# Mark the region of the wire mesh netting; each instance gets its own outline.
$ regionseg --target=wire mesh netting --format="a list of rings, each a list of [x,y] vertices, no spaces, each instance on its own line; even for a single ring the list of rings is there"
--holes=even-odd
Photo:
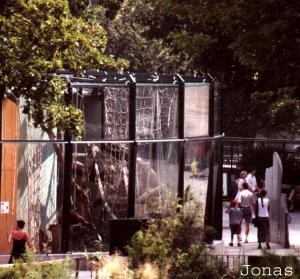
[[[94,144],[74,144],[73,165],[73,188],[72,205],[71,250],[81,250],[85,247],[92,250],[97,248],[97,241],[103,241],[105,245],[108,240],[108,223],[110,219],[123,218],[127,218],[127,209],[128,177],[129,173],[128,166],[128,154],[129,144],[115,144],[111,143],[103,144]],[[79,222],[81,226],[76,226]]]
[[[110,219],[121,218],[127,218],[128,181],[129,171],[128,167],[129,163],[129,144],[123,143],[108,143],[102,144],[91,143],[87,144],[74,144],[73,163],[73,175],[74,187],[72,199],[73,207],[73,220],[71,246],[71,250],[80,250],[84,246],[90,249],[95,248],[95,242],[100,240],[107,244],[108,238],[108,227]],[[83,89],[79,97],[81,101],[77,103],[84,112],[85,120],[85,130],[84,139],[94,139],[121,140],[128,139],[129,123],[129,92],[127,87],[105,87],[98,91]],[[79,221],[84,225],[79,229],[75,226]],[[77,237],[83,239],[83,241],[76,241]]]
[[[137,217],[148,217],[154,214],[160,214],[167,211],[176,198],[178,181],[178,161],[177,156],[178,144],[158,142],[138,145],[136,167],[137,171],[136,178],[136,198],[135,213]],[[136,137],[139,139],[153,139],[178,138],[178,87],[148,86],[138,86],[136,93]]]
[[[136,94],[136,137],[139,139],[151,139],[174,138],[178,137],[178,100],[178,87],[162,87],[138,86]]]
[[[124,140],[128,139],[129,132],[129,91],[128,87],[123,87],[120,86],[116,87],[106,87],[98,89],[93,89],[85,88],[81,90],[75,90],[73,96],[73,103],[84,112],[84,131],[83,140],[97,140],[101,139],[112,140]]]
[[[106,87],[104,90],[105,97],[104,98],[105,123],[105,128],[104,137],[107,139],[117,140],[124,139],[128,139],[129,125],[129,93],[128,88],[124,87]]]

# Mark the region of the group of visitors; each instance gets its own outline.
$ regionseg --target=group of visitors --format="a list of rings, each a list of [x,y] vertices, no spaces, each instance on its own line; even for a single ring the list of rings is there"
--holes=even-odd
[[[270,250],[269,240],[270,242],[270,223],[269,219],[270,201],[267,197],[267,192],[264,188],[263,184],[258,187],[255,175],[256,173],[255,168],[251,168],[249,173],[243,170],[240,174],[240,178],[236,181],[237,187],[237,193],[235,198],[230,203],[230,207],[228,211],[229,215],[229,220],[231,232],[231,241],[228,245],[233,246],[234,235],[237,235],[237,245],[241,247],[241,240],[242,224],[245,223],[245,243],[248,243],[248,237],[250,230],[250,222],[255,219],[255,226],[257,226],[258,249],[262,249],[262,243],[266,243],[266,248]]]

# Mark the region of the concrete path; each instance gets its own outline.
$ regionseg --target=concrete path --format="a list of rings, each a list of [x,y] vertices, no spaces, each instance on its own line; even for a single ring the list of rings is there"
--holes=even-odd
[[[291,218],[291,222],[289,224],[289,238],[291,247],[294,248],[299,251],[300,249],[300,211],[296,211],[298,212],[290,212],[289,214]]]
[[[248,238],[248,243],[244,243],[245,237],[244,231],[245,231],[244,225],[242,228],[242,241],[243,239],[242,247],[237,247],[236,242],[236,238],[235,238],[233,247],[229,246],[230,241],[230,237],[229,218],[227,213],[225,213],[225,207],[223,213],[223,241],[225,246],[224,249],[224,254],[227,255],[251,255],[249,256],[261,255],[262,251],[263,250],[257,249],[258,244],[257,241],[257,230],[251,223],[250,228],[250,232]],[[290,213],[291,221],[289,225],[289,237],[290,241],[291,249],[283,249],[280,245],[271,243],[271,249],[270,251],[279,255],[284,255],[293,253],[299,255],[300,255],[300,212],[296,212],[294,213]]]

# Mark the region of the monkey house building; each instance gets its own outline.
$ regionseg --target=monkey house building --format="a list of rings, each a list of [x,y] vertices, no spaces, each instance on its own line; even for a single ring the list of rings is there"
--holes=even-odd
[[[68,92],[65,97],[65,101],[74,105],[84,112],[84,132],[80,142],[66,133],[63,138],[52,137],[33,126],[30,120],[22,112],[23,100],[7,92],[1,95],[1,176],[0,253],[8,253],[10,249],[9,234],[18,219],[24,219],[29,233],[37,250],[41,252],[82,251],[86,248],[90,251],[97,250],[101,241],[105,248],[116,246],[136,230],[138,221],[153,217],[157,218],[170,207],[177,198],[183,196],[185,189],[189,188],[195,200],[201,202],[206,223],[217,230],[216,238],[221,238],[222,218],[222,206],[215,206],[222,203],[221,169],[220,126],[220,96],[215,82],[208,77],[190,77],[178,75],[136,74],[118,74],[102,72],[85,72],[80,78],[68,73],[61,73],[68,84]]]

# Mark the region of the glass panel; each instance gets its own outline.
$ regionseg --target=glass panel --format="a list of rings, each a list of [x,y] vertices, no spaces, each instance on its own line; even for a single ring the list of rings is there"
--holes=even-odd
[[[178,143],[151,143],[149,144],[139,144],[137,148],[136,179],[136,200],[135,209],[136,217],[151,217],[166,213],[177,197],[178,187],[178,173],[179,169],[178,162]]]
[[[189,137],[208,136],[209,130],[209,86],[185,86],[185,105],[184,103],[185,116],[184,114],[185,122],[184,120],[185,137]]]
[[[207,194],[209,177],[209,171],[211,152],[211,141],[196,141],[194,142],[189,142],[185,143],[185,157],[184,180],[184,187],[185,191],[189,186],[191,193],[196,201],[200,202],[202,206],[203,210],[205,210]]]
[[[106,143],[104,144],[73,144],[73,159],[73,186],[72,197],[73,211],[71,216],[73,216],[74,240],[71,244],[71,250],[82,250],[86,246],[89,250],[94,250],[93,241],[98,240],[97,234],[100,235],[106,248],[108,242],[109,226],[109,220],[119,218],[127,218],[129,166],[128,158],[129,144],[118,144]],[[82,231],[83,235],[79,235],[76,231],[76,224],[82,222],[79,220],[83,220],[90,225],[86,229]],[[76,242],[76,235],[84,239]]]
[[[2,156],[1,163],[1,202],[6,202],[8,206],[8,211],[4,214],[0,214],[0,221],[1,225],[0,236],[0,253],[10,253],[11,246],[8,241],[8,237],[11,231],[15,228],[17,219],[23,219],[26,223],[26,230],[28,231],[34,246],[37,251],[43,252],[43,246],[40,238],[41,234],[52,239],[52,247],[49,243],[48,249],[53,252],[58,252],[60,247],[60,234],[50,234],[49,228],[54,228],[58,230],[61,228],[59,214],[61,207],[61,202],[59,204],[57,192],[62,190],[60,184],[63,178],[61,163],[63,148],[62,144],[56,146],[60,156],[55,152],[53,144],[1,144],[1,151]]]
[[[138,86],[136,90],[136,137],[139,139],[150,139],[173,138],[178,137],[178,108],[178,87],[161,87],[157,86],[151,87],[152,86],[144,87]]]
[[[97,140],[101,139],[114,140],[122,140],[128,139],[129,119],[129,91],[128,87],[117,86],[117,87],[88,88],[84,88],[81,90],[73,90],[73,103],[84,112],[84,131],[83,140]]]

